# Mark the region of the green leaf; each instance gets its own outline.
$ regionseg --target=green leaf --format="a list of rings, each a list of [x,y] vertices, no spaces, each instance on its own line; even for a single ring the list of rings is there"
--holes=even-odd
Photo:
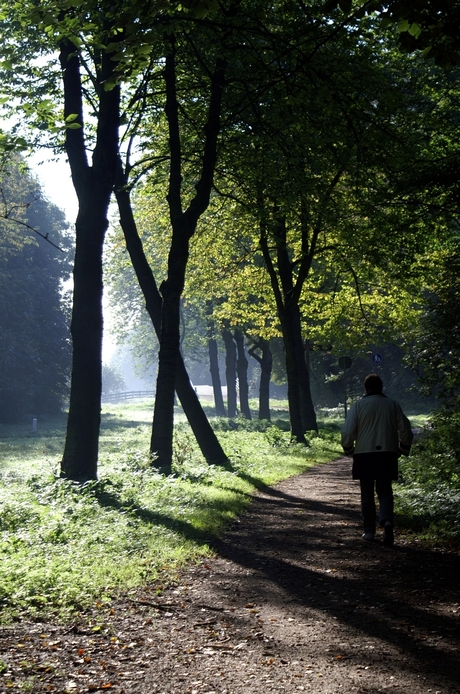
[[[80,48],[82,43],[80,37],[77,36],[77,35],[73,35],[68,37],[70,42],[77,48]]]
[[[422,32],[421,27],[416,23],[412,23],[409,29],[409,34],[415,37],[416,38],[418,38]]]
[[[401,19],[398,24],[398,25],[397,29],[399,33],[408,31],[411,25],[409,21],[406,19]]]
[[[104,82],[103,87],[105,91],[110,91],[116,86],[118,82],[118,78],[115,76]]]
[[[76,119],[77,117],[78,119],[78,114],[70,114],[66,117],[65,121],[66,123],[70,123]]]
[[[105,49],[107,53],[118,51],[120,47],[123,45],[119,42],[113,42],[106,45]]]
[[[151,53],[152,49],[151,45],[149,44],[143,44],[137,48],[137,53],[142,55],[149,54]]]
[[[111,60],[115,61],[116,62],[121,61],[124,57],[125,59],[125,53],[124,51],[120,51],[111,56]]]

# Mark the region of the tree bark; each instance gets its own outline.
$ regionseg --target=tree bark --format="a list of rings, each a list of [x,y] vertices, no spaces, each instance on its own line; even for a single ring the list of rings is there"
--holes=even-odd
[[[120,90],[116,87],[110,91],[101,90],[99,94],[99,108],[95,147],[93,152],[92,165],[88,164],[85,148],[82,91],[78,50],[69,40],[62,40],[60,56],[64,87],[64,115],[76,114],[74,121],[81,128],[67,129],[65,144],[79,206],[76,224],[76,244],[74,270],[74,287],[71,326],[73,350],[70,400],[65,446],[61,467],[61,476],[78,481],[97,479],[97,469],[102,380],[101,368],[103,320],[102,311],[102,255],[103,243],[108,224],[108,208],[115,179],[118,145],[119,108]],[[113,73],[114,63],[107,54],[102,54],[97,77],[102,85]]]
[[[182,162],[178,104],[176,87],[175,38],[168,36],[167,41],[172,48],[165,60],[166,112],[169,131],[170,163],[169,188],[167,198],[169,206],[172,231],[172,238],[168,261],[168,276],[160,288],[163,299],[158,374],[151,444],[151,451],[157,455],[156,465],[167,474],[171,471],[174,418],[174,389],[179,355],[180,335],[180,301],[185,281],[185,275],[189,252],[189,242],[195,231],[197,222],[209,204],[217,153],[217,140],[220,129],[220,116],[224,76],[224,62],[218,58],[212,77],[209,109],[206,123],[201,175],[195,187],[196,193],[186,211],[182,211]]]
[[[274,293],[279,317],[285,350],[291,432],[292,438],[301,443],[306,443],[305,432],[311,430],[317,431],[317,423],[310,390],[310,379],[305,355],[300,312],[298,299],[299,293],[298,286],[294,287],[292,266],[287,247],[286,223],[284,217],[275,210],[273,229],[273,234],[276,247],[276,271],[269,249],[266,225],[261,220],[261,229],[260,244]]]
[[[288,399],[291,416],[291,433],[298,442],[305,442],[305,431],[317,431],[317,423],[310,388],[310,377],[306,360],[299,307],[295,305],[290,305],[279,315],[285,349],[288,386]]]
[[[239,384],[239,394],[240,410],[244,417],[250,420],[252,419],[249,404],[249,391],[247,374],[248,370],[248,361],[245,354],[244,335],[240,330],[236,329],[234,333],[234,337],[237,348],[237,362],[236,367]]]
[[[216,416],[226,417],[226,411],[223,398],[218,359],[218,349],[217,342],[212,336],[208,340],[208,347],[210,363],[210,371],[214,395],[215,409]]]
[[[134,217],[127,182],[127,177],[124,173],[121,162],[119,162],[115,192],[120,215],[120,221],[129,255],[145,300],[146,307],[158,338],[161,332],[162,299],[158,289],[151,269],[145,255]],[[228,460],[206,416],[188,376],[181,354],[179,353],[175,387],[178,396],[201,451],[209,464],[227,465]]]
[[[227,395],[227,410],[229,419],[237,416],[237,400],[236,377],[236,365],[237,361],[236,346],[232,335],[230,331],[225,329],[222,333],[226,351],[226,373]]]
[[[272,369],[272,355],[268,341],[260,337],[259,340],[249,350],[249,354],[260,364],[261,372],[259,390],[259,411],[258,416],[260,420],[271,420],[270,405],[270,384]],[[261,355],[257,354],[257,349],[261,350]]]

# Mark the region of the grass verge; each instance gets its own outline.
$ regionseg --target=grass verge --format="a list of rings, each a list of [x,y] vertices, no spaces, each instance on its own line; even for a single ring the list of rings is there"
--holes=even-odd
[[[319,434],[311,437],[308,448],[291,444],[286,420],[280,418],[275,425],[239,420],[230,426],[226,419],[215,423],[219,438],[231,461],[231,469],[206,465],[187,426],[179,414],[175,440],[175,457],[172,477],[162,477],[152,468],[147,454],[152,407],[144,402],[129,407],[112,405],[102,413],[99,480],[82,486],[60,479],[56,474],[64,437],[64,420],[41,422],[35,435],[26,427],[3,427],[0,431],[1,476],[0,483],[0,600],[4,622],[21,618],[73,620],[90,605],[108,603],[118,593],[155,581],[159,589],[172,579],[178,568],[211,552],[209,544],[249,503],[254,490],[301,472],[310,466],[336,458],[341,454],[337,423],[322,426]]]
[[[429,424],[422,432],[412,451],[411,456],[400,463],[400,479],[395,491],[395,499],[399,525],[416,534],[418,538],[431,545],[446,546],[458,551],[460,547],[460,415],[457,411],[440,410],[434,413]]]

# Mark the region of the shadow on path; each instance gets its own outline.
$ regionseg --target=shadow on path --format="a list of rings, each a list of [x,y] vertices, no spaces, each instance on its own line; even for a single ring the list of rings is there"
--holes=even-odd
[[[393,548],[385,548],[381,542],[367,543],[361,539],[361,527],[358,505],[358,489],[350,478],[348,459],[342,459],[287,481],[258,495],[247,513],[224,538],[213,544],[218,554],[247,569],[241,579],[241,591],[258,597],[266,603],[284,608],[290,602],[293,611],[301,622],[320,614],[334,621],[343,638],[351,638],[348,646],[342,644],[338,659],[356,657],[355,641],[365,659],[364,643],[372,649],[387,647],[393,661],[399,657],[405,669],[409,668],[413,676],[435,682],[439,691],[445,691],[439,683],[454,686],[449,691],[460,692],[460,667],[458,654],[460,645],[460,595],[459,591],[460,557],[455,554],[427,549],[401,538]],[[375,657],[368,660],[375,665]]]

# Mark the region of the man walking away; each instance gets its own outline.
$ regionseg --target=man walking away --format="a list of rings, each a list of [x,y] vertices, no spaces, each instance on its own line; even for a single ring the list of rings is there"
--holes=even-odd
[[[398,459],[400,455],[409,455],[413,436],[410,423],[397,401],[388,398],[382,393],[383,385],[381,378],[376,374],[369,374],[364,381],[365,396],[353,405],[342,429],[342,444],[345,454],[353,457],[352,477],[360,480],[362,513],[364,525],[364,540],[374,541],[376,526],[376,511],[374,489],[374,483],[379,501],[379,523],[383,530],[383,545],[390,546],[394,544],[393,520],[393,499],[392,480],[398,480]]]

